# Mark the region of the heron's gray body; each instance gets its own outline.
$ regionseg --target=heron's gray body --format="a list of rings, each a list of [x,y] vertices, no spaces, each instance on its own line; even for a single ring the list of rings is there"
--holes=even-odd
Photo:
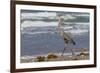
[[[65,33],[63,28],[62,27],[62,20],[63,19],[59,18],[58,29],[60,35],[63,39],[66,44],[73,43],[71,44],[75,45],[75,43],[71,36],[69,35],[67,34],[69,33]]]
[[[74,46],[76,44],[72,38],[72,37],[67,34],[69,33],[65,33],[63,28],[62,27],[63,19],[59,17],[58,26],[58,30],[60,35],[64,41],[65,45],[65,47],[62,53],[62,57],[64,52],[66,48],[67,43],[68,44],[71,44],[71,42]],[[72,53],[73,54],[74,54],[72,50],[71,49]]]

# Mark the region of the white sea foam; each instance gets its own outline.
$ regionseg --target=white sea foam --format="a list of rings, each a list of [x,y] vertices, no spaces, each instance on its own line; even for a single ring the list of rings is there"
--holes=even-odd
[[[80,35],[81,34],[89,32],[90,31],[83,29],[85,30],[78,29],[77,30],[73,30],[65,31],[66,32],[70,32],[72,34]]]
[[[47,17],[56,16],[56,13],[52,12],[40,12],[36,13],[22,13],[21,15],[21,19],[25,19],[29,18],[32,19],[35,17]]]
[[[26,21],[22,23],[21,26],[22,28],[31,27],[39,27],[52,26],[57,26],[58,23],[56,22],[49,22],[37,21]]]
[[[22,33],[27,33],[27,34],[53,33],[57,31],[55,28],[57,28],[58,25],[58,22],[44,22],[44,21],[25,21],[21,24],[21,31],[22,31]],[[65,30],[65,32],[69,32],[73,34],[78,34],[79,35],[83,33],[86,33],[89,32],[89,28],[88,27],[89,27],[89,23],[79,23],[79,22],[78,23],[75,23],[75,26],[74,23],[71,23],[71,22],[66,22],[66,25],[64,27],[62,27]],[[51,28],[51,27],[55,27],[55,28]],[[28,29],[24,29],[24,28],[28,28]],[[70,24],[73,24],[73,25],[70,25]],[[47,28],[47,27],[50,27],[50,28]],[[52,32],[52,29],[54,32]],[[69,24],[68,26],[67,24]],[[74,28],[74,26],[76,27]],[[34,31],[32,31],[33,29]],[[43,27],[43,28],[42,27]],[[38,28],[38,29],[37,28]],[[49,30],[49,31],[48,31]]]
[[[69,30],[64,32],[66,33],[70,33],[74,35],[80,35],[84,33],[88,33],[90,31],[86,30],[82,30],[78,29],[79,30]],[[27,32],[23,32],[21,33],[28,34],[54,34],[58,32],[56,31],[52,32],[54,31],[41,31],[29,32],[25,31]]]
[[[38,21],[24,21],[21,25],[22,28],[26,27],[30,27],[34,26],[38,27],[51,26],[58,26],[58,22],[50,22]],[[89,23],[82,22],[84,23],[80,22],[75,23],[77,22],[65,22],[66,25],[70,25],[73,24],[74,25],[75,24],[80,25],[84,25],[85,27],[85,25],[89,26]],[[67,28],[67,27],[66,26],[66,28]],[[68,26],[68,28],[69,28],[69,27]]]
[[[31,34],[29,35],[34,34],[54,34],[56,32],[48,31],[50,32],[46,31],[41,31],[43,32],[22,32],[25,34]]]

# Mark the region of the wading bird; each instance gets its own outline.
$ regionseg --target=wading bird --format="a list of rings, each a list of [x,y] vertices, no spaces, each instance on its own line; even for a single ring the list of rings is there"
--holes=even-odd
[[[74,40],[73,40],[71,36],[69,36],[69,34],[64,32],[64,29],[62,27],[63,22],[63,18],[60,17],[63,15],[59,14],[57,15],[58,23],[58,32],[59,34],[62,38],[64,40],[65,46],[62,52],[61,56],[63,56],[64,52],[66,49],[67,44],[71,44],[75,45],[76,44]],[[72,55],[75,55],[72,49],[70,49],[72,53]]]

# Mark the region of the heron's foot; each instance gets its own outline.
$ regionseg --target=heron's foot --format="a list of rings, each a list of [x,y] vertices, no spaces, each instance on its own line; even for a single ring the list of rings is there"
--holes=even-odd
[[[66,47],[65,47],[62,52],[61,56],[63,56],[66,49]]]

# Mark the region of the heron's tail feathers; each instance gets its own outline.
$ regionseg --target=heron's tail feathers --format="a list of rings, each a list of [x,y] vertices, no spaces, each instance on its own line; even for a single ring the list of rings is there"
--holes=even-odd
[[[73,45],[76,45],[76,43],[72,40]]]

